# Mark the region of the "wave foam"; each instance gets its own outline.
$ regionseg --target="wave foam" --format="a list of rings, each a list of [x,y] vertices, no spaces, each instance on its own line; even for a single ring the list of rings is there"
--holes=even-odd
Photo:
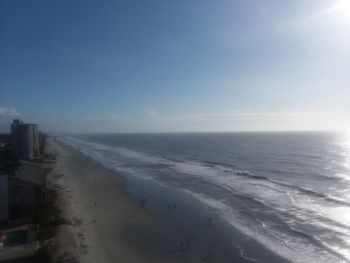
[[[325,206],[335,205],[346,206],[350,205],[345,201],[336,197],[317,192],[311,189],[297,186],[278,181],[246,171],[242,171],[233,166],[229,167],[219,163],[203,163],[192,161],[176,161],[136,151],[123,147],[114,147],[70,137],[62,137],[59,141],[78,150],[109,168],[132,175],[159,182],[159,179],[137,168],[124,165],[125,160],[136,160],[142,163],[154,165],[161,165],[179,174],[183,174],[192,178],[226,190],[231,194],[245,198],[257,203],[262,207],[274,211],[280,215],[282,220],[288,224],[288,219],[292,218],[301,222],[310,219],[310,212],[313,217],[321,219],[326,217],[330,220],[322,223],[330,229],[333,229],[332,220],[340,224],[350,225],[346,218],[342,218],[334,210],[320,211],[320,206],[315,206],[315,201]],[[296,262],[303,262],[305,255],[300,258],[302,247],[309,248],[308,255],[323,255],[325,261],[317,260],[321,262],[331,262],[330,259],[334,259],[331,254],[326,254],[304,242],[305,237],[297,240],[290,240],[287,235],[272,229],[272,225],[265,221],[259,219],[258,227],[247,226],[246,219],[223,200],[218,201],[203,194],[194,192],[186,189],[182,189],[210,207],[218,209],[225,219],[231,224],[246,234],[256,239],[261,243],[266,245],[275,252]],[[278,243],[285,244],[281,247]],[[273,242],[271,237],[276,238]]]

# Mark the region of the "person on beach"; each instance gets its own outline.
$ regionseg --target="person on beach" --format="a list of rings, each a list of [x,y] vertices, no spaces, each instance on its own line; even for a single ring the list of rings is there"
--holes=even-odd
[[[136,214],[135,210],[134,212],[133,210],[131,215],[129,215],[129,218],[131,218],[135,216]]]
[[[184,248],[184,243],[182,242],[180,242],[180,251],[183,252]]]
[[[206,260],[209,261],[210,259],[210,254],[208,249],[206,256]]]
[[[207,250],[206,255],[206,256],[201,259],[204,261],[205,261],[209,262],[210,258],[210,255],[209,250]]]

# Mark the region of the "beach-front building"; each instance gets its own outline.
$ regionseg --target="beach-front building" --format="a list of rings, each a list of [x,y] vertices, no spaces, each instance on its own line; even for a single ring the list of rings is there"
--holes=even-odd
[[[18,224],[30,222],[32,218],[35,208],[45,197],[45,187],[46,181],[42,170],[33,163],[29,162],[25,164],[22,164],[21,168],[17,170],[15,174],[10,176],[6,175],[0,175],[0,228],[9,224]]]
[[[0,230],[0,262],[6,261],[7,262],[20,262],[27,262],[47,262],[45,261],[37,261],[31,258],[37,251],[40,247],[38,241],[36,241],[37,232],[37,228],[35,225],[28,224],[24,225],[18,226],[17,227]]]
[[[8,212],[9,208],[8,207],[9,203],[8,198],[8,175],[2,174],[0,174],[0,227],[7,224],[9,219],[9,215]]]
[[[45,177],[41,168],[36,163],[28,162],[24,162],[21,166],[9,180],[8,190],[9,194],[9,218],[12,222],[17,221],[24,222],[31,219],[35,208],[45,197],[45,186],[46,182]]]
[[[13,158],[30,159],[28,160],[37,159],[40,157],[39,142],[39,132],[37,124],[26,124],[16,118],[11,125],[11,132],[12,150]]]

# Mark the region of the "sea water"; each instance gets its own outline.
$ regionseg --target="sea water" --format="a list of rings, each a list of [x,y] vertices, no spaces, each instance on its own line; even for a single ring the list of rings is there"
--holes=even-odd
[[[293,262],[339,262],[350,261],[350,134],[345,133],[315,132],[267,132],[265,133],[192,133],[170,134],[128,134],[76,135],[60,137],[61,142],[78,150],[104,165],[121,173],[126,177],[137,177],[156,182],[164,187],[175,188],[184,194],[193,196],[198,201],[216,211],[218,215],[234,228],[238,229],[244,234],[262,244],[271,251]],[[248,255],[244,252],[246,258],[251,258],[254,262],[254,255]]]

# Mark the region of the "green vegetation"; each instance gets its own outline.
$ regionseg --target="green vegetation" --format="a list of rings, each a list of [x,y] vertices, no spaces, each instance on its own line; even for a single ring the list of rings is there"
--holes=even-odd
[[[40,229],[37,237],[39,241],[43,241],[51,239],[55,236],[58,226],[64,222],[60,216],[60,211],[56,204],[57,194],[55,190],[47,189],[46,192],[46,197],[36,208],[34,214],[34,223],[38,224]]]

